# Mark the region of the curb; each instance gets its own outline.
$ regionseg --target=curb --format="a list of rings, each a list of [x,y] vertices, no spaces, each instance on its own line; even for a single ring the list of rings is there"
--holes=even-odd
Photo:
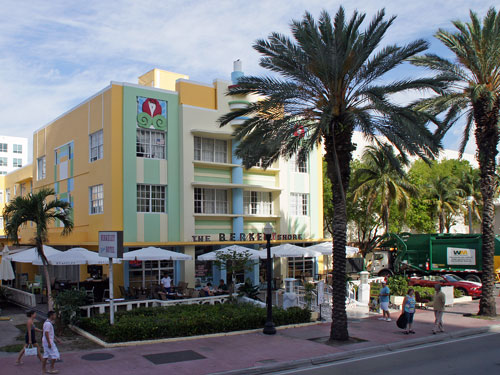
[[[127,347],[132,346],[156,344],[183,341],[230,336],[252,333],[262,333],[262,328],[247,330],[227,332],[193,336],[168,338],[152,340],[134,341],[113,343],[109,343],[82,329],[74,325],[70,325],[69,328],[78,334],[99,345],[105,348]],[[321,324],[325,322],[318,321],[314,322],[286,325],[276,327],[276,331],[292,328],[306,327]]]
[[[309,367],[314,368],[314,366],[326,364],[355,358],[367,355],[385,352],[390,353],[401,349],[415,347],[429,343],[444,342],[450,339],[454,339],[488,333],[500,333],[500,325],[493,325],[491,326],[466,329],[459,331],[424,337],[414,339],[396,343],[375,346],[322,356],[270,365],[213,373],[210,375],[257,375]]]

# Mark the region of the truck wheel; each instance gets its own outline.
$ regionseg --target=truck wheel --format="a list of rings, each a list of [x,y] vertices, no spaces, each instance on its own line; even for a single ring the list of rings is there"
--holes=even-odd
[[[467,275],[465,278],[465,280],[473,282],[476,282],[481,283],[481,278],[479,276],[475,275]]]
[[[462,294],[464,296],[468,296],[468,293],[466,289],[464,288],[457,288]]]

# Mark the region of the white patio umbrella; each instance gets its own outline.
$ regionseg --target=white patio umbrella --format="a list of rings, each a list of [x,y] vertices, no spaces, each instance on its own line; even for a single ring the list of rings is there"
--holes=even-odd
[[[332,255],[332,242],[321,242],[323,243],[318,243],[318,244],[307,247],[309,249],[320,252],[323,255]],[[347,256],[351,256],[356,254],[359,252],[359,248],[348,246],[346,246],[346,254]]]
[[[319,251],[315,251],[309,247],[301,247],[296,245],[290,244],[282,244],[277,246],[271,247],[271,256],[274,257],[318,257],[322,255]],[[264,249],[259,256],[263,259],[267,259],[267,253]]]
[[[189,255],[168,250],[155,247],[149,247],[129,252],[123,254],[123,261],[144,261],[179,260],[192,260],[192,257]],[[143,287],[145,287],[145,280],[143,277]],[[158,267],[159,271],[159,280],[160,278],[160,267]]]
[[[318,257],[322,255],[320,252],[313,250],[308,247],[301,247],[296,245],[290,244],[282,244],[277,246],[271,247],[271,256],[274,257],[299,258],[314,257]],[[263,250],[261,254],[261,258],[267,259],[267,251]],[[295,261],[293,264],[293,275],[295,278]]]
[[[109,263],[109,258],[99,256],[99,253],[82,248],[73,248],[66,251],[59,252],[47,257],[49,264],[56,266],[79,265],[101,265]],[[37,265],[42,265],[41,259],[38,259],[32,264]],[[121,263],[120,259],[114,258],[112,263]]]
[[[248,251],[249,259],[258,259],[262,256],[262,252],[257,250],[237,245],[232,245],[227,247],[226,247],[204,254],[197,257],[197,260],[206,261],[210,261],[217,260],[217,254],[231,254],[235,251],[242,254]]]
[[[11,262],[9,256],[9,250],[7,246],[5,246],[2,252],[2,259],[0,265],[0,280],[12,280],[16,277],[15,276]]]
[[[33,263],[37,261],[42,261],[38,254],[36,247],[19,252],[13,255],[9,255],[10,260],[15,262],[22,263]],[[46,245],[43,245],[43,250],[46,257],[49,257],[62,252]]]

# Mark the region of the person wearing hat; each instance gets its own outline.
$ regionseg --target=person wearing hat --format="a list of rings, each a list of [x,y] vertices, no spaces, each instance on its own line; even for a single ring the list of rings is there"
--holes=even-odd
[[[389,302],[390,290],[388,286],[387,285],[386,281],[381,282],[383,287],[382,287],[379,293],[379,296],[380,306],[382,310],[383,314],[384,315],[378,319],[380,320],[384,320],[388,322],[392,321],[391,320],[389,310]]]

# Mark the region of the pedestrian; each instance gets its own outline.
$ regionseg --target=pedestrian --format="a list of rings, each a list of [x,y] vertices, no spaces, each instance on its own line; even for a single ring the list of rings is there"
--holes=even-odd
[[[416,302],[413,288],[409,288],[407,294],[404,299],[403,304],[404,313],[406,318],[406,321],[405,334],[415,334],[415,332],[412,328],[413,320],[415,312],[415,308]]]
[[[165,273],[160,281],[163,286],[164,289],[166,293],[171,293],[171,280],[170,276]]]
[[[55,311],[48,311],[48,318],[45,322],[43,326],[43,331],[42,342],[44,351],[42,365],[42,373],[57,374],[59,371],[54,368],[55,362],[60,357],[56,342],[60,341],[55,337],[53,324],[55,320],[56,316]],[[50,368],[47,372],[46,367],[47,360],[50,360]]]
[[[389,302],[390,290],[388,286],[386,281],[382,281],[382,287],[379,293],[379,296],[380,306],[382,310],[383,316],[378,319],[380,320],[384,320],[388,322],[392,321],[391,320],[389,310]]]
[[[435,290],[435,294],[432,302],[433,310],[434,308],[435,324],[432,333],[435,334],[438,332],[444,332],[443,325],[443,316],[445,308],[445,295],[441,289],[441,285],[439,284],[434,285]]]
[[[27,312],[27,331],[25,337],[25,344],[20,352],[15,364],[19,365],[23,363],[22,358],[25,353],[25,349],[31,346],[36,347],[37,351],[37,355],[40,361],[42,361],[42,357],[41,355],[39,346],[36,339],[36,331],[41,332],[43,331],[35,326],[36,311],[31,310]]]

